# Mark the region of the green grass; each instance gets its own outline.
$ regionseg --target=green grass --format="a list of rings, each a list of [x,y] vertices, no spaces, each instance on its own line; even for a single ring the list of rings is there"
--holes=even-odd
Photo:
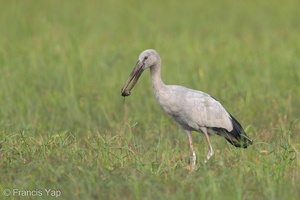
[[[59,199],[236,199],[299,199],[300,167],[299,155],[300,143],[300,59],[300,39],[299,4],[298,0],[278,1],[199,1],[195,2],[155,1],[78,1],[16,1],[1,1],[0,18],[0,199],[54,199],[51,194],[60,194]],[[145,72],[129,98],[121,98],[120,91],[141,52],[149,48],[155,48],[163,59],[162,78],[166,84],[176,84],[208,92],[219,100],[243,125],[254,144],[245,150],[235,148],[219,137],[212,137],[212,144],[216,152],[212,160],[205,165],[202,161],[208,151],[203,135],[195,133],[194,138],[199,170],[191,172],[185,169],[189,159],[188,143],[184,132],[159,108],[152,93],[149,71]],[[22,193],[12,193],[8,198],[3,194],[6,189],[16,192],[35,191],[37,196],[22,197]],[[45,189],[59,192],[46,194]]]

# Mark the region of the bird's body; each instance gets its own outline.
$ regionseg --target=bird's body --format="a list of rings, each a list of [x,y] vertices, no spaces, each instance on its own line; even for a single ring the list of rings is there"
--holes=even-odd
[[[184,129],[192,131],[199,131],[201,127],[217,127],[224,128],[230,132],[233,128],[229,115],[220,103],[209,95],[203,92],[175,85],[166,85],[165,90],[160,90],[156,92],[156,98],[159,104],[166,113],[172,116],[177,123]]]
[[[191,132],[192,131],[202,132],[205,136],[209,146],[209,151],[207,157],[207,161],[213,154],[213,150],[209,138],[209,134],[216,134],[225,137],[226,140],[237,147],[243,147],[245,148],[252,143],[248,138],[240,124],[233,118],[217,100],[208,94],[203,92],[176,85],[165,85],[161,78],[161,60],[159,55],[155,50],[146,50],[140,54],[138,63],[132,72],[125,85],[122,90],[122,96],[129,96],[131,90],[137,82],[139,77],[144,70],[149,67],[151,76],[153,89],[156,100],[163,110],[173,118],[187,134],[189,140],[191,155],[192,153],[191,162],[192,168],[195,168],[196,160],[196,156],[193,147]],[[130,90],[125,90],[133,79],[134,81],[129,89]]]

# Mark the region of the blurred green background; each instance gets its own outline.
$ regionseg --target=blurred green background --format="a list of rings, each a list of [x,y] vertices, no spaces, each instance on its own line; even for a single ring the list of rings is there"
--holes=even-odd
[[[300,195],[296,184],[299,180],[299,160],[300,78],[300,41],[299,0],[278,1],[247,1],[226,0],[206,1],[114,1],[35,1],[31,0],[21,1],[1,1],[0,16],[0,164],[2,171],[0,189],[11,188],[46,188],[55,185],[63,191],[63,198],[156,199],[178,198],[203,199],[251,199],[255,198],[272,199],[292,199]],[[152,90],[149,72],[144,72],[131,96],[125,99],[119,94],[141,51],[150,48],[157,49],[162,59],[162,78],[166,84],[177,84],[206,92],[217,98],[231,114],[240,121],[255,144],[246,151],[237,150],[230,147],[220,137],[213,137],[213,147],[222,149],[210,165],[200,164],[207,176],[201,178],[202,170],[190,173],[182,169],[187,163],[188,153],[186,136],[173,120],[163,113],[155,101]],[[194,134],[199,162],[206,153],[206,145],[201,134]],[[248,181],[244,187],[227,189],[218,184],[221,177],[239,186]],[[229,171],[237,169],[238,179]],[[35,179],[39,177],[46,177],[40,181]],[[240,161],[230,162],[238,157]],[[267,168],[273,173],[265,173]],[[157,195],[152,194],[156,189]]]

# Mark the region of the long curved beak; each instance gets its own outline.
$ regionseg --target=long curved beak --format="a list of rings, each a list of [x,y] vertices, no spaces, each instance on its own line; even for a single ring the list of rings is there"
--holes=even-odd
[[[133,69],[121,91],[121,95],[125,97],[130,95],[130,92],[133,88],[137,82],[139,78],[144,70],[143,68],[144,64],[143,62],[138,61]],[[129,87],[127,90],[128,85]],[[131,82],[131,86],[130,84]]]

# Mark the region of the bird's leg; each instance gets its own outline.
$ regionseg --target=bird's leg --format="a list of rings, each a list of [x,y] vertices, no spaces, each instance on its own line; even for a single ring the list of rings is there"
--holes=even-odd
[[[194,150],[192,138],[191,133],[192,132],[187,130],[184,132],[186,132],[189,142],[190,151],[191,155],[190,160],[190,164],[191,166],[186,167],[189,169],[195,170],[197,169],[196,166],[196,155]]]
[[[211,145],[209,136],[207,132],[207,129],[204,129],[203,132],[205,136],[206,140],[207,141],[209,150],[207,155],[207,159],[204,160],[205,163],[212,157],[214,153],[213,149]]]

